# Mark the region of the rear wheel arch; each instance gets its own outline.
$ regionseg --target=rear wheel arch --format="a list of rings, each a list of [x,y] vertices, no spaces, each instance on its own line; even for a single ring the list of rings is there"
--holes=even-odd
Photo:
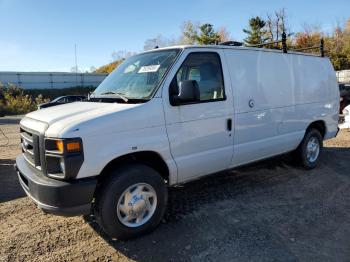
[[[310,130],[315,129],[319,131],[323,139],[324,139],[324,138],[326,134],[327,130],[326,126],[325,121],[321,120],[316,120],[318,121],[315,121],[309,124],[309,125],[306,130],[305,135],[306,136]]]

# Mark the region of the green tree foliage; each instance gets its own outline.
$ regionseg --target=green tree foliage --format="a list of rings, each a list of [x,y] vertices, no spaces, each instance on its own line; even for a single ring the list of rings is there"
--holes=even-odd
[[[4,115],[23,114],[27,113],[36,109],[37,107],[31,96],[24,94],[23,90],[19,88],[12,84],[9,84],[7,88],[2,85],[0,87],[0,115],[2,116]]]
[[[243,32],[247,34],[247,36],[244,40],[246,44],[251,45],[261,44],[265,42],[266,42],[267,38],[266,37],[266,33],[267,33],[265,29],[266,23],[263,19],[258,16],[249,19],[249,29],[243,29]]]
[[[337,26],[332,33],[326,33],[322,31],[320,27],[316,26],[304,25],[303,31],[297,32],[293,35],[286,26],[287,15],[284,9],[275,12],[273,15],[267,14],[266,19],[257,16],[249,19],[249,28],[242,30],[248,35],[244,40],[246,44],[251,45],[259,44],[272,41],[277,41],[281,40],[282,32],[286,32],[287,36],[287,46],[291,49],[299,49],[311,47],[319,47],[321,38],[324,39],[326,55],[330,58],[335,70],[341,70],[350,69],[350,19],[342,26]],[[268,48],[281,48],[281,43],[277,44],[273,44],[263,47]],[[319,49],[315,48],[310,50],[302,51],[304,52],[315,53],[315,52],[319,53]]]
[[[207,24],[202,24],[199,28],[199,33],[196,38],[198,44],[203,45],[207,45],[214,44],[220,41],[220,36],[214,29],[213,25],[206,23]]]
[[[288,48],[301,48],[319,45],[321,37],[325,39],[325,45],[326,55],[329,56],[333,65],[336,70],[350,69],[350,18],[345,25],[336,27],[332,33],[324,33],[320,28],[314,27],[305,27],[303,31],[294,33],[291,32],[287,25],[287,15],[284,8],[271,14],[267,14],[265,18],[257,16],[249,19],[249,28],[242,30],[248,35],[244,40],[247,45],[252,45],[281,40],[282,32],[286,32],[287,36],[287,44]],[[145,45],[145,50],[156,45],[163,46],[181,44],[214,44],[218,42],[231,40],[228,32],[225,27],[221,27],[217,32],[212,24],[206,23],[202,24],[198,22],[186,21],[181,25],[181,35],[179,38],[169,39],[159,35],[155,38],[146,40]],[[95,70],[99,73],[109,73],[115,69],[124,59],[119,59]],[[281,48],[281,43],[277,44],[272,44],[263,47],[270,48]],[[308,52],[315,52],[315,50],[305,51]]]
[[[182,44],[193,44],[206,45],[215,44],[215,43],[229,40],[229,33],[225,27],[221,27],[218,31],[215,30],[213,25],[208,23],[201,24],[197,22],[187,21],[182,24],[182,34],[179,43]]]

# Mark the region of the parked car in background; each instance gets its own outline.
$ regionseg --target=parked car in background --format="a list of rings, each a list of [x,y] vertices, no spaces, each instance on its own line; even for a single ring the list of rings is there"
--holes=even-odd
[[[350,105],[349,105],[345,107],[342,112],[341,116],[342,120],[340,124],[339,123],[339,128],[344,129],[342,128],[346,129],[345,128],[349,129],[350,132]]]
[[[340,112],[341,114],[346,106],[350,105],[350,83],[346,84],[342,83],[340,85],[339,83],[340,100]]]
[[[50,107],[58,105],[65,104],[73,102],[82,101],[86,99],[87,97],[83,95],[70,95],[68,96],[63,96],[56,98],[53,100],[47,103],[42,104],[38,105],[38,109],[41,109]]]

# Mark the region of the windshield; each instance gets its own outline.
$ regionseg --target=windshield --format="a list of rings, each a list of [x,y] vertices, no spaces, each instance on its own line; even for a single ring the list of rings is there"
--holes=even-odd
[[[62,99],[63,102],[63,97],[62,96],[57,98],[56,98],[50,102],[60,102],[58,101]]]
[[[128,99],[148,99],[156,89],[167,71],[175,60],[180,50],[178,49],[172,49],[170,50],[157,51],[136,55],[129,58],[116,68],[96,89],[92,95],[92,97],[108,96],[115,97],[120,99],[122,97]]]

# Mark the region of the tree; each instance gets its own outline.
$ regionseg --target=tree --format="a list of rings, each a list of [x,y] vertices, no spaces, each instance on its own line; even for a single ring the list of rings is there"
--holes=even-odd
[[[111,55],[112,57],[112,61],[115,61],[124,60],[136,54],[135,52],[132,52],[124,50],[120,50],[118,51],[113,51]]]
[[[244,40],[246,44],[250,45],[254,45],[261,44],[265,42],[266,42],[266,32],[265,27],[266,23],[263,19],[258,16],[249,19],[249,29],[243,29],[243,32],[247,34],[248,36]]]
[[[216,42],[229,41],[229,33],[225,27],[221,27],[217,32],[214,28],[214,26],[208,23],[200,24],[199,22],[185,21],[182,25],[181,30],[182,34],[179,42],[182,44],[201,44],[199,45],[215,44]]]
[[[181,28],[181,32],[180,43],[183,44],[195,44],[197,40],[199,24],[198,22],[186,21],[182,24]]]
[[[179,42],[174,39],[169,38],[162,36],[164,35],[159,34],[154,38],[147,39],[144,44],[144,50],[149,50],[153,49],[157,46],[158,47],[165,47],[177,44]]]
[[[97,68],[97,69],[93,67],[90,68],[90,71],[96,73],[105,73],[109,74],[110,73],[125,60],[130,57],[136,54],[136,52],[132,52],[123,50],[118,50],[120,51],[116,51],[112,52],[111,57],[112,55],[112,62]]]
[[[71,67],[70,71],[73,73],[81,73],[80,69],[78,68],[80,67],[74,66],[72,67]]]
[[[304,24],[303,29],[304,27],[303,31],[299,32],[296,33],[294,39],[293,44],[294,48],[306,48],[315,46],[320,44],[320,41],[322,37],[324,37],[323,33],[321,31],[319,26]]]
[[[231,40],[230,34],[226,28],[227,27],[221,26],[223,27],[220,27],[217,33],[219,36],[220,37],[219,42],[223,42]]]
[[[281,40],[282,34],[284,32],[288,35],[286,36],[290,36],[292,35],[289,31],[288,27],[287,26],[287,15],[285,10],[284,8],[282,9],[274,12],[274,16],[268,13],[267,15],[266,24],[266,28],[267,36],[269,41],[277,41]]]
[[[326,45],[325,43],[327,54],[330,58],[335,70],[341,70],[350,69],[350,33],[349,20],[346,25],[343,27],[339,25],[335,28],[331,36],[326,38]]]
[[[214,30],[213,25],[206,23],[207,24],[202,24],[199,28],[199,35],[197,36],[197,40],[198,44],[203,45],[207,45],[214,44],[218,42],[219,42],[220,38],[219,34]]]
[[[325,43],[325,48],[326,54],[330,59],[336,71],[337,70],[350,69],[350,33],[347,29],[347,25],[343,26],[339,25],[336,26],[331,34],[325,34],[322,30],[320,26],[309,25],[305,24],[303,30],[303,31],[296,33],[293,39],[293,44],[294,48],[298,49],[298,48],[319,47],[321,38],[323,38]],[[317,49],[306,50],[302,52],[319,53],[319,50]]]
[[[122,60],[117,60],[119,61],[115,61],[110,63],[106,65],[104,65],[98,68],[93,72],[97,73],[105,73],[109,74],[110,73],[118,66],[124,61]]]

